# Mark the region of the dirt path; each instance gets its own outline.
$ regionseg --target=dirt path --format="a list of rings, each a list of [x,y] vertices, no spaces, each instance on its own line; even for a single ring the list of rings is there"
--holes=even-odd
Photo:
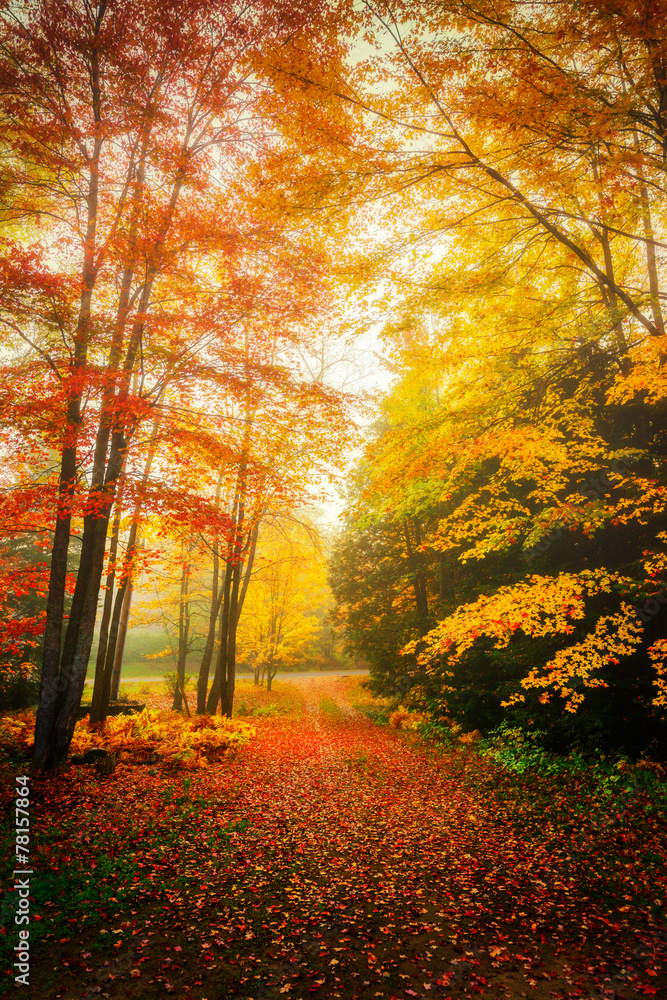
[[[661,933],[646,927],[632,930],[628,917],[582,898],[577,871],[496,818],[484,767],[477,769],[471,752],[437,754],[387,727],[377,727],[360,715],[332,682],[315,680],[301,688],[304,710],[299,716],[260,720],[257,738],[207,786],[207,799],[184,821],[173,861],[165,858],[128,920],[103,933],[108,955],[112,936],[117,949],[95,968],[89,951],[67,945],[69,961],[57,995],[64,997],[162,997],[166,994],[198,1000],[267,1000],[287,996],[307,1000],[425,997],[604,997],[632,1000],[656,994],[667,979],[654,971]],[[215,827],[232,829],[231,842],[216,842]]]

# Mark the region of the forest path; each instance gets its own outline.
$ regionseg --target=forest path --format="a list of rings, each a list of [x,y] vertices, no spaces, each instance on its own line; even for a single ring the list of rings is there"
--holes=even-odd
[[[263,720],[256,739],[234,762],[221,781],[221,800],[233,801],[225,820],[247,825],[232,835],[232,860],[212,899],[204,902],[212,966],[200,988],[202,997],[261,1000],[285,995],[301,998],[373,998],[498,996],[544,998],[556,996],[639,997],[620,968],[625,960],[640,968],[654,951],[637,937],[597,919],[589,901],[581,901],[576,872],[564,861],[550,858],[544,845],[527,841],[495,815],[487,765],[472,751],[438,753],[394,730],[372,724],[346,699],[349,685],[334,679],[302,679],[298,685],[304,711],[280,720]]]
[[[199,787],[207,794],[184,820],[173,862],[164,863],[150,894],[132,908],[132,918],[119,926],[118,954],[87,988],[72,966],[69,982],[58,995],[71,1000],[81,997],[150,998],[168,995],[197,1000],[278,1000],[283,996],[307,1000],[495,997],[524,998],[589,997],[631,1000],[658,994],[667,978],[656,973],[656,952],[665,936],[644,925],[631,931],[627,915],[596,901],[578,881],[594,859],[592,853],[573,864],[539,836],[523,834],[509,822],[498,797],[498,769],[468,747],[438,750],[390,727],[372,724],[348,700],[351,682],[316,679],[290,687],[290,713],[257,720],[257,737]],[[188,793],[198,792],[194,777]]]

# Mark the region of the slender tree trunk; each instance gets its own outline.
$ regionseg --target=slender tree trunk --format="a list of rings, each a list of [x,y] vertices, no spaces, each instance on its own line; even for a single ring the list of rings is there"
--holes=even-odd
[[[424,618],[428,617],[428,604],[425,583],[422,571],[415,553],[412,546],[409,521],[407,518],[404,523],[404,532],[408,562],[413,580],[413,586],[417,611],[420,617]]]
[[[39,702],[36,721],[32,765],[38,769],[45,766],[50,754],[57,711],[58,698],[67,686],[67,679],[60,676],[59,668],[67,575],[71,517],[71,507],[76,481],[76,443],[63,450],[58,491],[56,524],[52,549],[43,646],[43,659],[40,684]],[[68,426],[74,435],[78,431],[80,396],[68,408]]]
[[[116,627],[114,637],[115,650],[112,661],[110,692],[110,700],[117,700],[118,698],[124,651],[132,601],[134,590],[131,576],[126,579],[122,600],[122,607],[119,621]]]
[[[91,331],[91,315],[92,297],[97,275],[95,259],[99,195],[99,163],[104,140],[101,129],[101,84],[97,39],[106,11],[106,2],[98,7],[95,35],[90,47],[91,85],[93,112],[97,127],[89,169],[86,233],[82,271],[82,289],[74,345],[66,420],[66,430],[61,459],[44,634],[40,697],[36,721],[32,765],[37,768],[52,766],[60,762],[58,753],[54,759],[52,752],[56,736],[56,725],[61,707],[73,699],[67,697],[71,679],[69,670],[60,668],[61,645],[72,507],[77,475],[77,453],[82,401],[79,376],[86,365]]]
[[[263,662],[258,656],[254,669],[254,682],[259,687],[263,680]],[[263,637],[263,631],[260,625],[259,638],[259,648],[262,649]]]
[[[260,523],[259,519],[257,519],[251,532],[250,541],[241,591],[238,603],[238,609],[237,620],[240,618],[243,608],[254,563]]]
[[[217,540],[213,549],[213,563],[211,601],[207,638],[199,670],[197,692],[197,714],[203,714],[206,710],[206,697],[208,689],[208,683],[215,642],[215,635],[222,594],[219,584],[219,554]]]
[[[197,690],[197,714],[203,714],[206,710],[206,700],[209,676],[215,643],[215,635],[218,616],[222,599],[222,590],[219,585],[220,567],[219,547],[217,537],[213,545],[213,563],[211,601],[207,638],[199,670]],[[215,510],[219,510],[219,505],[223,474],[221,472],[218,479],[215,498]]]
[[[207,699],[206,708],[207,714],[215,715],[223,690],[226,690],[227,680],[227,644],[229,624],[229,614],[232,579],[232,565],[227,561],[223,589],[223,601],[219,627],[219,645],[213,682]]]
[[[645,178],[637,172],[636,177],[639,184],[643,227],[646,240],[646,259],[649,282],[650,303],[654,323],[657,329],[664,334],[665,324],[660,299],[660,285],[655,246],[655,238],[651,213],[649,191]],[[633,129],[633,142],[635,150],[639,153],[641,148],[637,131]]]
[[[445,608],[447,604],[447,597],[453,597],[453,588],[449,580],[448,567],[446,553],[441,551],[438,557],[438,576],[439,596],[441,609]]]
[[[123,566],[123,574],[122,581],[116,593],[109,632],[109,637],[104,668],[103,683],[99,717],[99,722],[105,720],[110,700],[116,700],[118,693],[118,678],[115,671],[116,658],[120,625],[126,605],[128,593],[131,589],[132,562],[136,547],[136,524],[132,524],[129,541]]]
[[[235,529],[232,551],[232,581],[228,615],[226,665],[226,684],[221,685],[221,711],[224,716],[232,717],[235,686],[236,650],[236,637],[241,608],[248,587],[245,579],[240,601],[239,594],[245,547],[243,541],[245,526],[245,509],[247,493],[247,476],[252,430],[255,412],[250,396],[249,355],[249,339],[246,331],[245,338],[245,358],[247,385],[245,402],[244,431],[233,518]],[[255,524],[248,538],[254,560],[254,549],[256,544]],[[248,565],[246,578],[248,580],[252,566]]]
[[[112,613],[102,681],[99,707],[93,702],[94,718],[91,710],[91,721],[103,722],[106,717],[109,701],[117,698],[121,666],[132,596],[132,582],[134,571],[134,563],[138,545],[138,534],[141,510],[141,501],[137,500],[129,533],[121,577],[122,581],[116,594]],[[157,440],[162,418],[161,406],[167,389],[167,381],[164,382],[156,402],[157,413],[153,422],[142,478],[142,486],[148,482],[157,448]]]
[[[223,692],[222,714],[230,718],[232,717],[235,686],[236,644],[236,638],[239,613],[239,588],[241,573],[241,565],[238,561],[233,568],[233,576],[230,605],[226,665],[226,685]]]
[[[655,239],[651,215],[648,189],[644,179],[640,176],[640,192],[642,208],[642,216],[644,231],[647,241],[645,245],[649,282],[650,302],[654,322],[657,328],[663,331],[665,326],[660,299],[660,288],[658,268],[654,243]]]
[[[219,558],[216,553],[214,560],[214,584],[207,637],[198,676],[197,697],[197,714],[203,714],[207,712],[207,696],[209,673],[215,647],[215,635],[223,599],[224,591],[219,585]]]
[[[60,767],[65,761],[77,719],[77,715],[82,696],[93,637],[104,556],[106,535],[97,536],[97,545],[91,554],[95,564],[95,573],[91,575],[91,587],[83,600],[76,644],[69,657],[64,655],[67,651],[67,634],[60,675],[68,682],[56,705],[57,718],[55,722],[53,742],[48,762],[50,767]]]
[[[109,627],[112,615],[115,578],[115,566],[117,558],[122,510],[122,488],[117,498],[109,556],[109,568],[106,579],[106,587],[100,631],[93,692],[89,722],[90,726],[102,720],[102,708],[104,697],[104,671],[109,638]]]
[[[181,580],[179,611],[179,637],[177,671],[177,682],[172,709],[180,712],[183,703],[185,683],[185,672],[190,626],[189,595],[189,564],[184,557]]]

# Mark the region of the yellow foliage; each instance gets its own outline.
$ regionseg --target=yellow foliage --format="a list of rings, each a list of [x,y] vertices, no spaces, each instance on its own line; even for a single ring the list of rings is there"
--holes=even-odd
[[[652,661],[658,678],[653,682],[658,689],[658,694],[654,699],[653,704],[664,707],[667,706],[667,667],[665,662],[667,659],[667,639],[659,639],[647,650]]]
[[[419,662],[433,673],[439,668],[438,661],[444,654],[454,663],[482,636],[495,639],[495,648],[505,648],[516,631],[534,637],[571,633],[574,629],[573,621],[584,619],[586,597],[610,591],[613,584],[630,586],[630,580],[601,569],[571,574],[563,573],[556,577],[534,576],[513,586],[503,587],[491,597],[483,595],[474,602],[460,607],[421,640],[414,641],[404,648],[403,653],[415,652],[422,642],[427,643],[418,656]],[[541,688],[555,690],[564,698],[566,710],[574,712],[585,696],[574,687],[600,687],[605,683],[595,674],[607,664],[632,655],[641,641],[643,629],[632,606],[623,601],[619,613],[600,617],[594,630],[581,641],[557,652],[541,671],[535,668],[520,682],[524,689]],[[651,654],[658,672],[662,678],[660,665],[667,654],[657,642]],[[664,704],[665,690],[663,680],[657,682],[661,692],[654,704]],[[525,698],[518,692],[502,705],[507,706]],[[543,704],[550,699],[546,689],[539,699]]]
[[[95,747],[121,752],[121,761],[125,756],[156,754],[167,763],[181,763],[188,767],[206,766],[208,758],[246,744],[256,733],[256,728],[247,723],[218,716],[199,716],[189,720],[176,712],[145,709],[140,714],[109,718],[102,726],[90,730],[86,719],[77,722],[69,752],[82,754]],[[27,748],[32,741],[35,719],[32,713],[0,716],[0,742],[7,742]]]
[[[520,682],[524,688],[556,688],[565,700],[565,708],[573,713],[584,699],[583,692],[572,689],[573,680],[581,680],[585,687],[606,687],[606,683],[594,675],[595,671],[601,670],[610,662],[618,663],[619,658],[633,655],[642,638],[643,628],[634,615],[632,607],[624,602],[618,614],[601,617],[596,624],[595,630],[584,638],[580,643],[559,651],[545,666],[543,675],[535,668]],[[515,695],[502,705],[508,705],[521,698]],[[543,702],[548,700],[541,696]]]
[[[400,707],[389,715],[388,721],[391,726],[397,729],[417,730],[420,724],[424,722],[426,717],[421,713],[411,711],[404,707]]]

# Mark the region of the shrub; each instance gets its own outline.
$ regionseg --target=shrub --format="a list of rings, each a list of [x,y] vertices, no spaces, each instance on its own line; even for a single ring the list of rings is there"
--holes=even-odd
[[[21,709],[37,702],[39,694],[39,674],[36,667],[30,663],[24,663],[18,665],[0,664],[0,710]]]
[[[417,730],[421,726],[425,719],[425,717],[422,713],[411,711],[404,707],[400,706],[389,715],[388,721],[391,726],[397,729]]]
[[[144,759],[152,754],[165,764],[192,767],[205,767],[210,759],[247,743],[255,733],[254,728],[247,723],[216,716],[199,716],[192,719],[184,718],[180,713],[145,709],[141,713],[130,716],[118,716],[107,719],[104,725],[91,731],[86,720],[80,720],[76,726],[70,748],[71,753],[83,754],[92,748],[102,748],[112,752],[120,752],[120,763],[126,762],[134,757]],[[35,717],[31,712],[0,717],[0,743],[27,750],[33,739]]]

